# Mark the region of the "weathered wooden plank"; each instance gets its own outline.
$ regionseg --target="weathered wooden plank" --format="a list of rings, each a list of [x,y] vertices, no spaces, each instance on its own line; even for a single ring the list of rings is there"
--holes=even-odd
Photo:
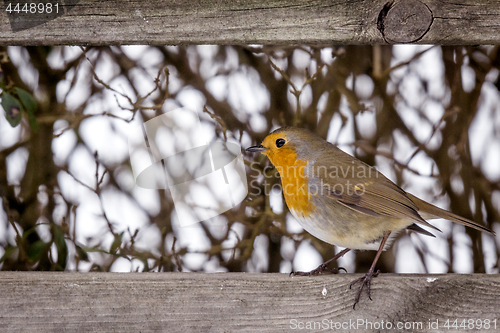
[[[290,277],[286,274],[219,273],[215,274],[187,273],[68,273],[36,272],[0,272],[0,332],[95,331],[142,332],[155,331],[181,332],[239,331],[278,332],[287,331],[316,322],[321,328],[344,325],[342,331],[371,328],[377,331],[403,331],[395,325],[414,325],[406,331],[431,331],[428,325],[439,323],[439,331],[456,331],[443,329],[447,320],[459,322],[473,320],[474,325],[484,325],[479,331],[498,331],[500,323],[500,275],[475,274],[471,275],[406,275],[382,274],[373,281],[371,301],[364,295],[354,311],[352,307],[355,292],[347,287],[359,274],[345,274],[311,277]],[[491,324],[490,330],[485,330],[486,319]]]
[[[60,4],[60,14],[19,14],[6,12],[6,5],[15,1],[0,1],[0,45],[58,45],[161,44],[191,44],[195,43],[222,44],[370,44],[390,42],[412,42],[434,44],[491,44],[500,42],[500,2],[493,0],[464,0],[451,2],[436,0],[403,0],[392,3],[387,0],[366,1],[362,0],[244,0],[240,1],[224,0],[196,0],[192,1],[174,0],[114,0],[101,1],[93,0],[64,0],[53,0]]]

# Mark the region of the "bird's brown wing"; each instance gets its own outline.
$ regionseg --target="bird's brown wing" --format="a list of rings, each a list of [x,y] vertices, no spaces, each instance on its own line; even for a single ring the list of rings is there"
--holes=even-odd
[[[414,222],[434,229],[440,231],[440,230],[427,222],[418,214],[418,207],[407,195],[403,190],[382,175],[375,179],[352,179],[336,178],[328,180],[323,185],[323,194],[349,208],[364,214],[375,216],[379,215],[410,220]]]
[[[349,208],[364,214],[375,216],[379,215],[407,219],[421,225],[440,231],[439,229],[426,222],[419,212],[432,216],[444,218],[479,230],[494,234],[491,230],[477,223],[441,209],[418,198],[406,192],[372,167],[346,153],[329,143],[322,141],[314,147],[306,147],[308,155],[314,150],[318,154],[313,170],[332,170],[336,172],[324,173],[317,172],[316,176],[313,181],[322,191],[323,195],[336,201]],[[358,177],[357,171],[362,171]],[[416,228],[409,228],[415,231]]]

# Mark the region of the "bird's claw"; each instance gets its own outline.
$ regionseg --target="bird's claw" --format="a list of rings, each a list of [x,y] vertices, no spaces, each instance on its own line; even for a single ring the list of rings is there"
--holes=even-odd
[[[366,288],[367,294],[369,299],[372,300],[371,295],[371,279],[378,276],[380,272],[380,269],[375,272],[374,272],[370,270],[363,277],[359,278],[354,281],[350,283],[349,288],[351,289],[353,285],[354,285],[359,282],[361,282],[361,284],[358,290],[353,307],[354,310],[356,305],[359,302],[362,291],[366,284]]]
[[[314,276],[327,273],[332,274],[337,274],[342,270],[347,273],[347,271],[345,268],[341,267],[330,269],[327,268],[327,265],[322,264],[315,269],[308,272],[294,272],[292,271],[289,276]]]

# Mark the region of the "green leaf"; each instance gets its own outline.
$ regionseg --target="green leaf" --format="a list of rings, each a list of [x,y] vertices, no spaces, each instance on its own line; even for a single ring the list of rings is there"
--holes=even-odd
[[[34,113],[37,109],[37,103],[33,97],[30,93],[20,88],[14,86],[14,90],[17,95],[18,95],[19,99],[25,108],[25,110],[29,113]]]
[[[4,73],[0,67],[0,88],[3,89],[5,88],[4,77],[5,77]]]
[[[111,246],[110,251],[111,254],[116,254],[118,249],[120,248],[122,241],[122,237],[124,233],[125,232],[121,232],[120,234],[115,235],[115,238]]]
[[[3,256],[0,259],[0,263],[4,262],[14,251],[18,249],[18,247],[16,246],[10,246],[10,245],[5,248],[5,252]]]
[[[66,266],[67,259],[68,253],[67,245],[65,239],[64,234],[62,230],[59,226],[54,224],[53,226],[52,224],[53,232],[53,240],[56,246],[58,254],[58,261],[57,259],[58,264],[62,270],[64,270]]]
[[[2,99],[1,104],[5,112],[6,119],[12,127],[15,127],[21,122],[22,116],[23,107],[19,100],[9,93],[4,91],[0,95]]]
[[[30,93],[20,88],[16,87],[14,89],[28,116],[31,128],[35,131],[39,130],[38,129],[38,125],[36,121],[35,114],[36,111],[38,106],[37,103],[33,97]]]
[[[88,255],[86,251],[81,247],[77,245],[75,245],[76,249],[76,251],[80,259],[81,260],[85,261],[89,261]]]
[[[47,251],[50,245],[50,244],[45,242],[41,240],[37,240],[39,241],[34,242],[29,248],[27,252],[28,258],[33,262],[35,262],[41,259],[42,255]]]

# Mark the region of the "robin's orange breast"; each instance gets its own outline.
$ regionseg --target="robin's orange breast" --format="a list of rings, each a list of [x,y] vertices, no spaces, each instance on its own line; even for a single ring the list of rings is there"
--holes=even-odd
[[[306,172],[307,160],[298,159],[295,151],[291,148],[286,147],[282,150],[279,155],[272,153],[268,154],[269,159],[276,168],[280,174],[283,193],[288,207],[296,216],[309,216],[316,210],[316,206],[311,201],[311,195],[308,190],[308,179]]]

